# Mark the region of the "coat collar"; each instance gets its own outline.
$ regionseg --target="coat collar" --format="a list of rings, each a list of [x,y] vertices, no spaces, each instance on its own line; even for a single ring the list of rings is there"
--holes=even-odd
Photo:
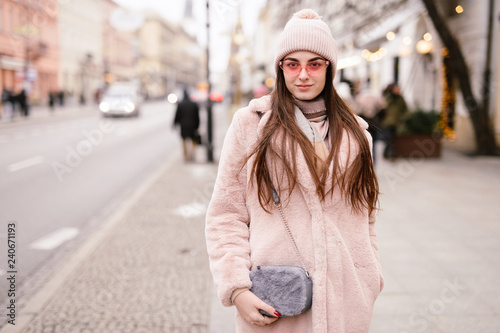
[[[256,113],[261,113],[262,117],[259,122],[257,127],[257,131],[258,137],[262,137],[262,131],[265,125],[269,119],[271,112],[271,95],[266,95],[260,98],[251,100],[249,106],[252,111]]]
[[[298,174],[300,187],[306,198],[314,197],[317,198],[315,194],[315,186],[303,154],[297,154],[297,160]],[[262,117],[258,123],[257,130],[258,137],[261,137],[263,128],[269,119],[271,114],[271,99],[270,95],[266,95],[260,98],[251,100],[249,106],[252,111],[256,113],[261,113]],[[340,160],[341,170],[345,170],[347,166],[351,163],[359,148],[354,144],[354,140],[344,131],[340,150]],[[360,127],[364,130],[368,129],[368,123],[358,116],[355,116]],[[328,190],[332,185],[332,178],[329,177],[326,186]],[[331,173],[333,170],[333,162],[329,167]]]
[[[259,112],[263,114],[263,119],[266,114],[271,112],[271,97],[272,96],[268,95],[263,96],[263,97],[251,100],[249,104],[250,109],[255,112]],[[367,130],[368,128],[368,123],[360,117],[359,116],[355,116],[358,123],[363,130]],[[258,127],[260,130],[267,121],[268,120],[264,121],[260,121]],[[267,115],[267,120],[269,116],[270,115]]]

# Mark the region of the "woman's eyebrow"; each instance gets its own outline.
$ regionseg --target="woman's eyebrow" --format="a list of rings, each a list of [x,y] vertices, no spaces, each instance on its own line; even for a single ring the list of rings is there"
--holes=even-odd
[[[317,60],[324,60],[323,58],[318,56],[319,57],[315,57],[308,60],[307,62],[309,62]],[[288,57],[284,59],[284,61],[289,60],[289,61],[293,61],[300,62],[298,59],[294,58],[293,58]]]

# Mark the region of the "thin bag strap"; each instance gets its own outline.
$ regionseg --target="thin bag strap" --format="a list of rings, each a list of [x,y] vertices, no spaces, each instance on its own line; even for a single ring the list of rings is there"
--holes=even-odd
[[[301,261],[302,267],[305,271],[308,277],[309,277],[309,272],[308,272],[303,259],[298,248],[289,228],[283,213],[281,203],[278,195],[275,190],[274,186],[271,184],[272,188],[272,192],[274,203],[280,213],[281,219],[284,225],[288,235],[293,245],[297,255]]]
[[[298,248],[290,230],[287,223],[282,210],[282,207],[280,199],[274,186],[269,176],[269,181],[271,182],[273,201],[279,212],[283,223],[289,237],[294,247],[295,251],[301,262],[302,266],[302,267],[305,271],[308,277],[309,277],[309,272],[308,272],[303,259]],[[257,112],[260,121],[263,115],[261,112]]]

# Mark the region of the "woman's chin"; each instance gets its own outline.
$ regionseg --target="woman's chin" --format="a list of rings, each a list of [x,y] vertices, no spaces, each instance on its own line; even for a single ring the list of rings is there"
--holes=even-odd
[[[306,101],[312,100],[316,98],[319,94],[310,93],[304,92],[297,92],[292,95],[299,100]]]

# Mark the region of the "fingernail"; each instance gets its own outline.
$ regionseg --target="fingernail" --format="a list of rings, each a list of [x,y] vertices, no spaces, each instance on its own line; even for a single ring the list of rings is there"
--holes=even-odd
[[[276,310],[275,309],[274,315],[278,317],[281,317],[281,314]]]

